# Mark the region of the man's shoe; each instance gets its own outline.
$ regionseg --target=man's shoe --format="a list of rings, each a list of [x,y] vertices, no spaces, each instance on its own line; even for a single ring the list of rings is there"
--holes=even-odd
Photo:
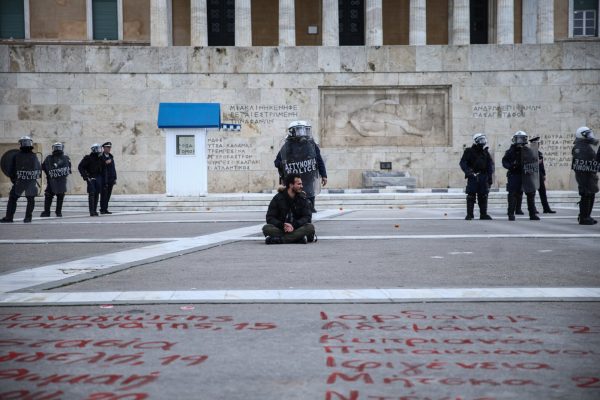
[[[508,218],[509,221],[515,221],[515,216],[513,215],[509,215]]]
[[[308,243],[310,243],[317,242],[318,238],[317,240],[317,235],[315,234],[311,234],[313,235],[308,235],[307,238]]]
[[[590,218],[582,218],[579,220],[579,224],[582,225],[593,225],[597,222],[594,222],[594,220]]]
[[[0,223],[12,223],[13,221],[13,219],[12,218],[4,217],[0,220]]]
[[[307,244],[308,242],[307,236],[305,235],[306,236],[302,236],[298,241],[298,243],[303,244]]]
[[[40,215],[40,217],[50,217],[50,213],[49,211],[47,212],[48,211],[43,211]]]
[[[472,215],[471,215],[468,214],[465,218],[465,220],[471,220],[475,217]]]
[[[540,219],[537,215],[533,214],[535,215],[530,215],[529,219],[532,220],[540,220]]]
[[[101,214],[112,214],[112,212],[110,212],[106,210],[107,211],[100,211]]]
[[[55,213],[57,217],[62,217],[62,213],[61,212],[57,212]]]
[[[524,212],[521,210],[516,210],[515,213],[517,215],[524,215]]]
[[[98,216],[100,215],[96,212],[92,212],[91,211],[90,216],[95,217],[93,216]]]
[[[280,237],[275,236],[271,237],[272,236],[267,236],[265,239],[265,244],[269,245],[272,244],[282,244],[283,242],[282,238]]]
[[[544,209],[543,212],[545,214],[554,214],[557,212],[553,210],[548,208],[549,209]]]
[[[23,220],[24,223],[31,223],[32,221],[32,217],[25,217]]]
[[[480,215],[480,220],[493,220],[493,219],[490,215],[484,214],[485,215]]]

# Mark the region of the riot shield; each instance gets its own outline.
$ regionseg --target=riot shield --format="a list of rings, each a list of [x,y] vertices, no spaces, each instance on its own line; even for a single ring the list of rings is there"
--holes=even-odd
[[[294,173],[300,175],[303,183],[303,188],[308,197],[315,197],[320,191],[319,175],[316,154],[316,145],[312,139],[304,138],[288,138],[281,148],[280,153],[285,175]]]
[[[13,169],[14,165],[14,159],[15,155],[20,151],[17,149],[13,149],[9,150],[3,154],[0,160],[0,164],[2,172],[8,177],[10,178],[13,173],[14,173]]]
[[[539,188],[540,183],[539,170],[539,163],[538,144],[534,142],[528,146],[524,146],[521,152],[523,169],[522,180],[522,191],[526,193],[535,193]]]
[[[58,156],[49,156],[44,160],[45,168],[47,172],[47,181],[53,193],[67,193],[67,180],[68,176],[71,172],[69,165],[70,164],[68,156],[64,155]]]
[[[569,189],[583,193],[594,193],[597,185],[597,181],[593,176],[600,171],[600,160],[597,159],[598,149],[598,143],[594,144],[589,142],[577,141],[576,142],[571,154],[573,155],[569,180]]]

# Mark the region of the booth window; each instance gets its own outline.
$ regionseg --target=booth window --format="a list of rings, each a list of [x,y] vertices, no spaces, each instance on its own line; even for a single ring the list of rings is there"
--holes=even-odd
[[[0,39],[25,39],[24,5],[23,0],[0,0]]]
[[[176,135],[176,155],[195,155],[195,135]]]

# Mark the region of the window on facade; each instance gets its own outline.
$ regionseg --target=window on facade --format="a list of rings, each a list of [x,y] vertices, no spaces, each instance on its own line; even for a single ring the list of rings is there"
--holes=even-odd
[[[339,0],[339,42],[340,46],[361,46],[365,44],[365,35],[364,31],[365,27],[364,21],[365,11],[365,0]]]
[[[251,5],[251,10],[252,42],[252,46],[277,46],[279,42],[279,23],[278,19],[279,7],[279,0],[252,0]]]
[[[24,22],[24,5],[23,0],[2,0],[0,3],[0,38],[5,39],[25,39]]]
[[[573,18],[573,36],[597,36],[596,30],[597,24],[597,19],[596,10],[585,10],[581,11],[575,11]]]
[[[488,0],[484,1],[470,2],[470,44],[488,44]]]
[[[573,0],[573,13],[572,17],[573,37],[598,36],[598,0]]]
[[[235,46],[235,0],[207,0],[207,7],[208,41],[209,46]]]
[[[93,40],[118,40],[118,23],[117,0],[93,0],[92,2]]]

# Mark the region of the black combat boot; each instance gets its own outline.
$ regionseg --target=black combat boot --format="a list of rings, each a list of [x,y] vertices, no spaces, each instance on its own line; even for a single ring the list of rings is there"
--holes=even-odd
[[[492,217],[487,214],[488,200],[488,195],[486,194],[478,194],[478,201],[480,212],[480,220],[492,220]]]
[[[65,195],[64,193],[60,194],[57,194],[57,200],[55,213],[57,217],[62,217],[62,210],[63,202]]]
[[[507,212],[509,221],[515,221],[515,213],[517,198],[516,193],[512,192],[509,192],[507,197],[508,205],[508,210]]]
[[[6,216],[0,220],[1,223],[11,223],[13,222],[13,218],[16,211],[17,202],[17,198],[11,196],[10,195],[7,203]]]
[[[467,214],[465,218],[465,220],[472,220],[474,217],[474,208],[476,196],[473,194],[467,194],[466,202],[467,206]]]
[[[522,204],[523,192],[516,192],[515,195],[516,195],[515,214],[520,215],[524,215],[524,213],[522,209]]]
[[[91,193],[89,194],[88,195],[88,205],[90,216],[98,216],[98,214],[95,207],[96,205],[94,200],[95,194]]]
[[[553,210],[552,210],[549,205],[547,198],[547,195],[545,190],[541,190],[539,191],[540,199],[543,209],[543,213],[549,213],[553,214],[557,212]]]
[[[579,204],[580,212],[578,219],[580,225],[593,225],[596,223],[594,219],[591,218],[591,214],[593,205],[593,198],[589,195],[582,195],[581,199]]]
[[[26,197],[27,201],[27,205],[26,208],[25,217],[23,221],[25,223],[30,223],[32,220],[32,216],[35,205],[35,197],[33,196],[28,196]]]
[[[540,220],[540,219],[537,215],[536,216],[537,212],[535,205],[535,193],[526,193],[528,211],[530,220]]]
[[[40,215],[40,217],[50,217],[50,210],[52,203],[53,197],[54,196],[47,193],[45,193],[44,200],[44,210]]]

